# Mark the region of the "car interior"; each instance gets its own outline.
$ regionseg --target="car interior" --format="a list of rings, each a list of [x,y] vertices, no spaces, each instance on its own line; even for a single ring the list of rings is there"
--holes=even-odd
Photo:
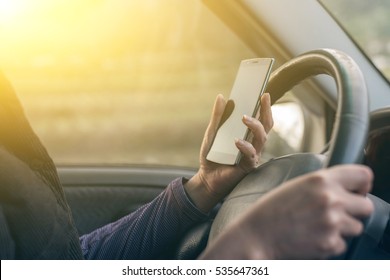
[[[315,1],[253,0],[191,0],[183,4],[180,0],[162,1],[87,1],[79,7],[76,0],[57,5],[41,0],[35,16],[27,10],[19,15],[32,20],[29,27],[18,25],[10,17],[0,20],[0,41],[8,42],[0,47],[0,70],[13,87],[25,111],[28,121],[53,160],[79,235],[85,234],[127,215],[153,199],[173,180],[179,177],[190,178],[197,170],[200,145],[216,95],[221,92],[227,97],[240,60],[252,57],[274,57],[276,62],[266,90],[270,93],[275,124],[269,135],[260,166],[241,181],[228,197],[210,213],[209,219],[195,226],[160,259],[194,259],[241,213],[263,194],[299,175],[340,164],[357,163],[369,166],[375,175],[372,192],[367,196],[375,205],[375,212],[366,220],[363,234],[348,241],[348,251],[334,259],[390,259],[390,114],[390,38],[388,32],[366,32],[367,38],[355,32],[365,24],[356,20],[365,9],[368,19],[383,10],[383,5],[390,6],[390,1],[368,1],[326,0]],[[383,30],[381,19],[388,24],[390,17],[382,16],[376,21],[378,30]],[[75,15],[74,25],[68,25],[72,10]],[[41,43],[34,42],[30,32],[34,32]],[[54,35],[69,28],[62,38]],[[50,24],[52,29],[39,33]],[[12,129],[9,121],[3,129]],[[8,6],[8,17],[14,9]]]

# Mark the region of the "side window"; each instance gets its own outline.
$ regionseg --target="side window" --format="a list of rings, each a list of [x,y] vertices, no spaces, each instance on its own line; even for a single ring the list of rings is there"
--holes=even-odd
[[[129,1],[93,0],[78,0],[58,1],[40,0],[35,4],[18,5],[22,0],[7,1],[10,13],[0,19],[0,68],[12,83],[22,102],[30,122],[57,164],[148,164],[188,166],[193,167],[198,165],[199,151],[204,132],[207,126],[215,97],[220,93],[228,97],[240,60],[256,56],[200,1],[194,0]]]
[[[21,100],[31,124],[57,164],[143,164],[170,165],[194,167],[198,165],[199,150],[216,95],[221,93],[228,98],[240,60],[259,56],[242,43],[236,35],[199,1],[195,0],[128,1],[92,0],[81,1],[77,0],[59,1],[40,0],[35,4],[17,5],[21,0],[9,1],[7,17],[0,17],[0,68],[10,80]],[[302,134],[302,115],[297,107],[289,102],[274,106],[275,128],[271,134],[267,153],[272,157],[300,150]]]

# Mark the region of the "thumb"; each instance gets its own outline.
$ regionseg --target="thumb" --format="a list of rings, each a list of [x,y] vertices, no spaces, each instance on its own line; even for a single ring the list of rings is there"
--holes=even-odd
[[[209,124],[205,133],[202,145],[202,155],[206,157],[206,155],[210,149],[215,136],[222,118],[223,113],[225,109],[226,104],[226,100],[224,98],[222,94],[219,94],[216,99],[214,105]]]

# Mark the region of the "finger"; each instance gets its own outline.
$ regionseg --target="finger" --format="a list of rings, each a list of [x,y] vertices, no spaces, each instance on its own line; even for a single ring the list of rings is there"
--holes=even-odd
[[[267,134],[273,127],[273,122],[271,106],[271,98],[269,93],[264,93],[261,98],[260,120],[260,121],[264,127],[264,128]]]
[[[267,134],[263,126],[260,121],[254,118],[244,115],[243,120],[244,124],[251,130],[253,137],[252,141],[251,141],[253,146],[258,154],[260,153],[267,139]]]
[[[345,190],[352,192],[357,193],[364,195],[368,193],[371,190],[372,186],[373,175],[372,171],[368,168],[364,166],[360,165],[354,165],[341,165],[333,167],[328,169],[332,178],[341,184]]]
[[[344,216],[340,224],[340,232],[341,236],[345,237],[349,237],[356,236],[362,233],[363,231],[363,223],[360,221],[356,219],[351,217],[348,215],[344,213]]]
[[[216,132],[218,128],[220,122],[226,105],[226,101],[223,96],[224,95],[219,94],[216,98],[213,109],[209,125],[209,129],[214,132]]]
[[[372,201],[368,198],[360,195],[354,194],[347,194],[344,199],[345,211],[350,215],[354,217],[361,218],[367,217],[374,211],[374,207]]]
[[[347,245],[344,238],[338,234],[334,234],[330,236],[329,236],[327,241],[324,247],[325,251],[325,254],[324,259],[332,256],[336,256],[341,254],[345,252],[347,248]]]
[[[223,96],[224,95],[219,94],[216,98],[208,127],[207,127],[204,138],[202,148],[203,151],[208,152],[214,139],[226,105],[226,102]]]
[[[243,156],[243,159],[246,159],[247,163],[248,161],[251,168],[252,168],[257,166],[259,162],[259,158],[258,154],[252,144],[246,141],[239,139],[236,140],[236,145],[238,149],[239,149]]]

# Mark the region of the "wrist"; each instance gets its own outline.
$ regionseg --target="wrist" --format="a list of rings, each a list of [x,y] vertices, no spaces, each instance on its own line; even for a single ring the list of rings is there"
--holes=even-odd
[[[205,213],[210,212],[213,208],[219,201],[219,199],[214,197],[213,195],[209,193],[209,187],[206,181],[202,179],[202,175],[198,172],[190,179],[184,183],[184,188],[189,198],[194,205],[201,211]]]

